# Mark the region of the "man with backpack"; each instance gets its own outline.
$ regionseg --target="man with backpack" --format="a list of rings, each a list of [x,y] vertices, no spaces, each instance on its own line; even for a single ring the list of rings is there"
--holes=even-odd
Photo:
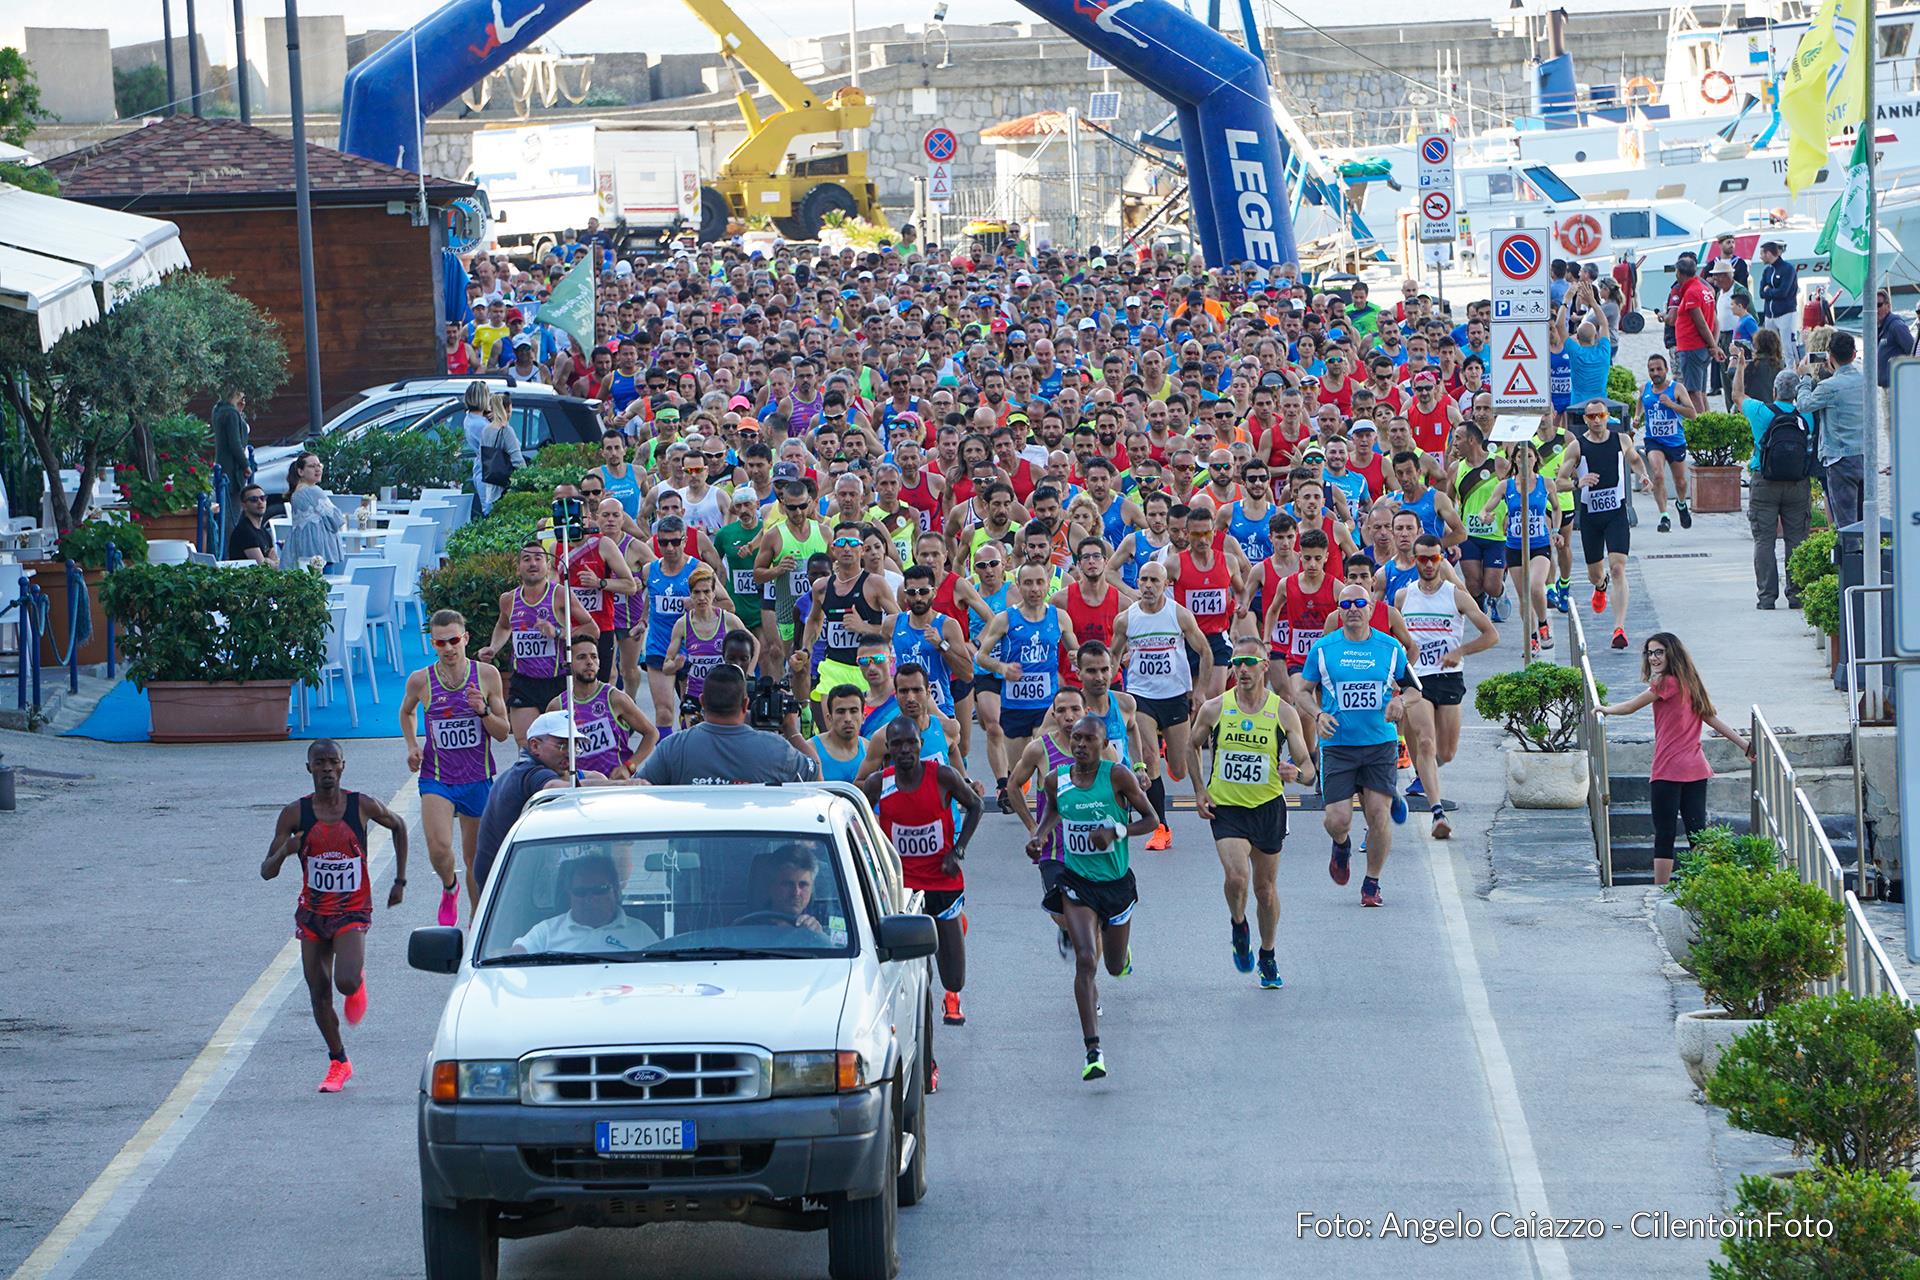
[[[1744,386],[1748,358],[1738,346],[1730,354],[1729,376],[1731,392],[1751,425],[1756,445],[1750,465],[1748,512],[1753,538],[1758,610],[1775,610],[1781,586],[1780,562],[1776,558],[1776,545],[1784,535],[1787,558],[1807,536],[1811,511],[1811,480],[1818,467],[1813,429],[1808,417],[1793,407],[1800,377],[1791,370],[1782,371],[1775,379],[1771,401],[1749,397]],[[1789,579],[1786,590],[1788,608],[1801,607],[1795,588]]]

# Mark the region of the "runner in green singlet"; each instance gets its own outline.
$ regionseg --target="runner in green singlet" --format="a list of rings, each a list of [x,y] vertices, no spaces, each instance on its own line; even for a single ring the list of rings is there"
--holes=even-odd
[[[735,612],[744,626],[755,633],[761,641],[761,673],[777,676],[780,670],[778,657],[768,666],[768,648],[778,649],[778,636],[762,608],[768,589],[754,573],[757,554],[755,547],[763,532],[759,503],[751,488],[743,485],[735,493],[730,504],[731,521],[714,535],[714,546],[723,559],[726,572],[725,587]]]

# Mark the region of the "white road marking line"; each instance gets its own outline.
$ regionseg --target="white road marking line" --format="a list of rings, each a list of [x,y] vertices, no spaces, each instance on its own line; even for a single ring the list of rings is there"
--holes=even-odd
[[[1493,1116],[1516,1192],[1516,1213],[1550,1219],[1552,1214],[1532,1137],[1509,1058],[1495,1020],[1472,939],[1452,859],[1446,847],[1428,839],[1426,860],[1446,928],[1452,960],[1492,1103]],[[1566,1252],[1559,1239],[1529,1239],[1536,1273],[1544,1280],[1570,1280],[1572,1273]]]
[[[230,1011],[167,1096],[12,1276],[10,1280],[62,1280],[76,1274],[96,1249],[112,1236],[244,1065],[257,1042],[292,993],[303,986],[298,940],[290,938]],[[377,825],[369,834],[369,868],[375,885],[385,876],[392,860],[391,838]],[[387,804],[413,830],[417,825],[419,799],[416,782],[410,777]],[[424,838],[419,842],[424,865]]]

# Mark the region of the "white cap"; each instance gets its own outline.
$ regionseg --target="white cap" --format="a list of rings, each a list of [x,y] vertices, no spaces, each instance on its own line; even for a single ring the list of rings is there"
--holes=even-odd
[[[1124,301],[1123,306],[1128,307],[1137,307],[1143,305],[1141,298],[1137,295],[1128,295]]]
[[[1031,276],[1025,273],[1020,273],[1014,281],[1015,287],[1022,286],[1032,287],[1033,283]]]
[[[614,264],[614,275],[621,277],[630,277],[633,273],[633,267],[631,261],[624,259],[620,259]]]
[[[527,733],[529,737],[547,736],[564,740],[575,734],[570,734],[569,718],[565,710],[545,712],[534,719],[528,727]]]
[[[1091,317],[1082,317],[1077,324],[1077,329],[1082,331],[1098,329],[1097,322]]]

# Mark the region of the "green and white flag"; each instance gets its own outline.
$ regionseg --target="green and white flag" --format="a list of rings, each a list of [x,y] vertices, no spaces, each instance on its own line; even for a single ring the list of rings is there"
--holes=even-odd
[[[1830,272],[1834,281],[1856,298],[1864,297],[1867,284],[1870,232],[1869,218],[1871,199],[1868,168],[1872,129],[1862,124],[1849,164],[1843,190],[1830,209],[1815,247],[1816,252],[1830,254]]]
[[[577,262],[551,291],[548,299],[540,308],[539,321],[568,333],[580,352],[591,351],[595,345],[595,296],[590,254],[581,254]]]

